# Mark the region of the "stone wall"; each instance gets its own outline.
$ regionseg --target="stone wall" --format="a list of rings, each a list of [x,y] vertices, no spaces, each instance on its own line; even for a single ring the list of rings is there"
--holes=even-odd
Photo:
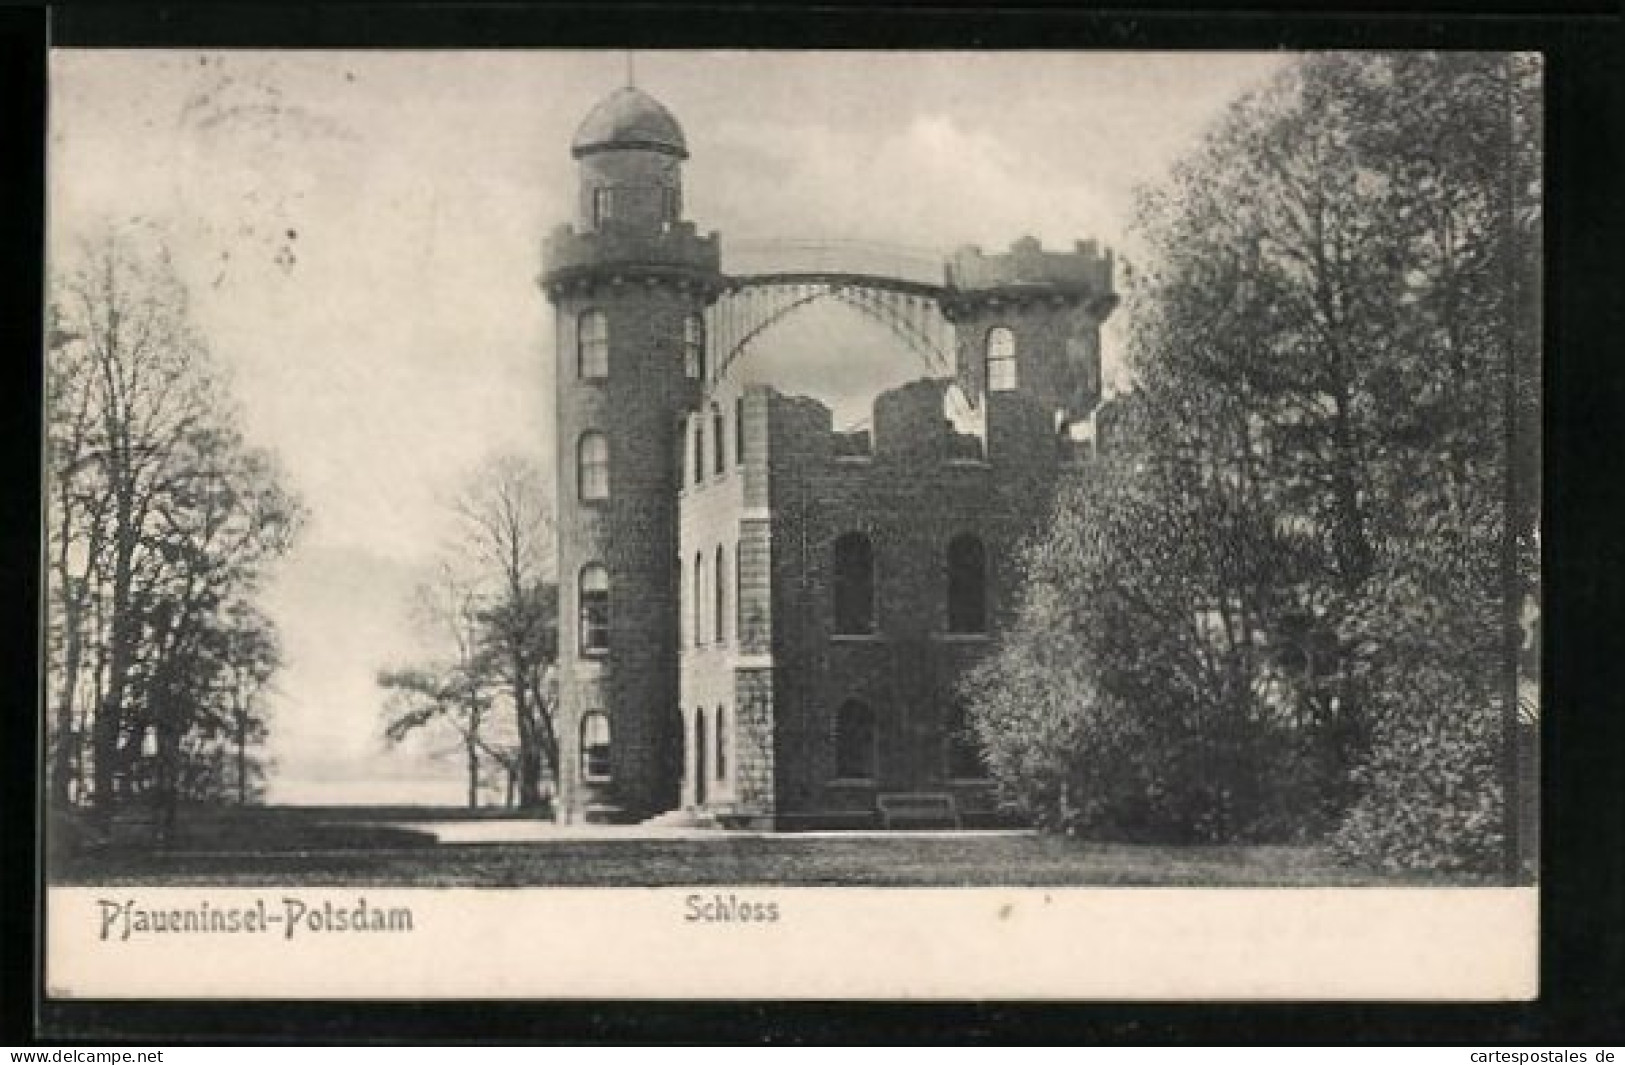
[[[772,396],[769,461],[772,532],[777,794],[778,822],[865,823],[873,810],[876,793],[888,791],[953,791],[971,812],[991,812],[993,799],[986,782],[948,780],[946,729],[958,679],[987,653],[1014,607],[1020,543],[1049,507],[1056,468],[1056,440],[1042,407],[1027,395],[1001,396],[989,412],[990,460],[966,461],[951,445],[952,430],[943,415],[944,380],[910,382],[876,402],[872,457],[837,454],[828,410],[807,400]],[[836,634],[833,624],[833,543],[852,530],[868,535],[875,554],[876,632],[862,637]],[[946,552],[949,542],[963,532],[979,536],[987,554],[990,632],[979,636],[948,633]],[[879,772],[871,782],[835,779],[836,710],[848,699],[862,700],[876,712]]]
[[[578,819],[599,806],[610,816],[634,817],[672,806],[676,799],[675,720],[671,713],[677,698],[677,593],[673,562],[677,542],[675,481],[677,412],[692,402],[692,384],[684,379],[679,346],[683,319],[703,306],[703,291],[673,283],[588,278],[550,289],[557,310],[557,528],[560,598],[560,682],[561,804],[568,819]],[[610,648],[606,656],[583,654],[580,641],[579,574],[592,562],[608,568],[611,598]],[[610,715],[612,781],[594,783],[581,780],[580,723],[582,715],[600,707]],[[583,380],[577,373],[576,322],[587,309],[603,311],[609,324],[609,376]],[[577,443],[588,430],[605,433],[609,443],[609,498],[602,501],[581,500],[577,466]]]
[[[774,812],[774,731],[770,516],[767,504],[766,441],[768,395],[765,390],[719,387],[685,426],[679,504],[682,616],[680,706],[684,724],[682,804],[718,817],[755,823],[770,822]],[[703,761],[696,756],[696,720],[703,710],[708,747]],[[716,581],[726,582],[720,640],[716,623]],[[700,560],[706,577],[696,613],[696,560]],[[717,472],[717,414],[722,418],[722,471]],[[719,720],[727,731],[724,750],[716,746]],[[701,767],[706,775],[703,801],[695,771]],[[720,576],[715,565],[719,546],[725,563]],[[696,440],[701,440],[698,479],[696,475]],[[741,414],[745,440],[740,446]],[[718,753],[725,755],[719,772]]]

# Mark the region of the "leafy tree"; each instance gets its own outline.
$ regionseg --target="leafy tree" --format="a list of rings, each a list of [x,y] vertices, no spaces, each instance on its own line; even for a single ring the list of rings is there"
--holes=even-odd
[[[1066,682],[1046,700],[1067,724],[1045,758],[1069,773],[1068,801],[1086,778],[1119,781],[1120,810],[1082,823],[1115,823],[1156,810],[1162,831],[1230,839],[1293,820],[1302,832],[1340,823],[1338,847],[1355,860],[1406,867],[1485,868],[1501,850],[1518,615],[1533,586],[1535,356],[1526,293],[1538,235],[1538,69],[1506,56],[1409,53],[1311,56],[1234,107],[1161,187],[1144,195],[1139,225],[1151,262],[1129,304],[1134,395],[1107,411],[1109,451],[1061,501],[1052,531],[1033,551],[1022,627],[981,678],[980,728],[998,753],[1009,702],[996,695],[1039,639],[1068,641]]]

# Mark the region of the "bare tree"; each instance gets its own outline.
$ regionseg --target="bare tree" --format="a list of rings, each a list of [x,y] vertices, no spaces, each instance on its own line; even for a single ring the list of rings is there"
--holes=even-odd
[[[191,730],[206,729],[223,696],[222,674],[240,645],[229,639],[232,612],[251,604],[268,565],[287,550],[303,517],[299,504],[285,488],[272,456],[249,447],[234,426],[235,414],[206,345],[191,323],[186,296],[161,240],[126,229],[110,229],[79,247],[75,265],[53,285],[54,328],[50,356],[48,416],[52,644],[55,798],[65,802],[82,790],[81,753],[90,755],[89,792],[103,821],[120,798],[150,789],[158,806],[160,832],[169,828],[186,769]],[[89,752],[79,744],[88,716]]]

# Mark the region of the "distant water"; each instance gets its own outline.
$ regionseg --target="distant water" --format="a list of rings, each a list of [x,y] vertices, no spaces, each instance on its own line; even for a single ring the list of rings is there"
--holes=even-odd
[[[290,805],[391,805],[461,806],[466,800],[466,782],[453,778],[357,778],[319,779],[275,776],[269,783],[266,799],[269,804]],[[481,797],[485,802],[500,802],[502,796],[488,788]]]

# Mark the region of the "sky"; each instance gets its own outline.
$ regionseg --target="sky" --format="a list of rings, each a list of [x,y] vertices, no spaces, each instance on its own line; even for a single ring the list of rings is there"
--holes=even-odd
[[[574,210],[573,130],[596,101],[626,81],[626,54],[612,51],[318,52],[56,51],[51,60],[49,168],[50,256],[64,261],[75,237],[106,223],[140,219],[163,232],[190,292],[192,314],[231,378],[248,438],[275,451],[311,519],[268,586],[266,607],[279,626],[288,658],[272,701],[273,802],[459,802],[462,770],[431,742],[391,752],[382,739],[378,668],[410,659],[422,643],[411,617],[411,591],[447,544],[446,502],[469,472],[492,454],[518,453],[552,466],[552,317],[537,285],[542,237]],[[675,113],[688,137],[684,209],[701,228],[740,242],[792,238],[878,241],[939,254],[968,243],[994,251],[1029,233],[1053,248],[1090,238],[1131,254],[1135,188],[1158,181],[1233,99],[1264,81],[1287,60],[1277,53],[661,52],[636,55],[636,83]],[[748,372],[831,403],[840,422],[861,419],[869,394],[922,371],[883,331],[809,315],[778,328]]]

